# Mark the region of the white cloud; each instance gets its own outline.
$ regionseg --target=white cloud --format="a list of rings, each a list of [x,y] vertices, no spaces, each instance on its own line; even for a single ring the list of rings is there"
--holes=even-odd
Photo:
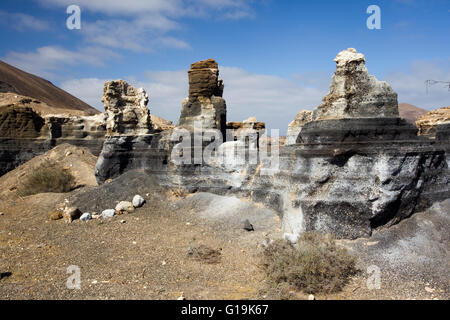
[[[129,0],[125,1],[121,0],[96,1],[88,0],[77,0],[76,4],[80,6],[83,11],[85,9],[93,12],[111,15],[130,16],[146,16],[151,15],[153,16],[160,15],[168,17],[195,16],[203,16],[210,15],[213,10],[220,15],[240,16],[245,17],[251,16],[252,12],[250,4],[253,1],[243,0]],[[53,6],[66,7],[74,3],[73,0],[35,0],[47,6]]]
[[[102,111],[104,110],[101,99],[103,92],[103,87],[106,80],[95,78],[87,78],[83,79],[74,79],[63,82],[60,86],[62,89],[68,92],[78,98],[82,100],[86,103]]]
[[[179,49],[186,49],[191,47],[187,43],[174,37],[165,35],[166,31],[178,28],[177,23],[169,21],[167,23],[160,19],[160,22],[153,20],[154,24],[140,18],[129,21],[113,19],[105,20],[98,20],[93,23],[87,22],[83,23],[81,31],[84,36],[86,42],[112,48],[125,49],[135,51],[152,51],[161,47],[165,47]]]
[[[78,0],[77,4],[82,9],[82,21],[81,32],[86,42],[107,47],[138,51],[153,51],[161,47],[165,47],[177,49],[190,49],[189,44],[168,33],[181,28],[177,20],[184,17],[205,18],[230,19],[234,20],[253,17],[253,10],[246,0],[154,0],[150,1],[142,0],[116,0],[104,1]],[[38,0],[42,5],[64,7],[73,4],[73,0]],[[84,10],[108,16],[94,21],[89,21],[83,14]]]
[[[264,121],[269,128],[280,129],[280,134],[285,134],[288,125],[299,111],[303,109],[315,109],[327,93],[331,75],[324,72],[311,73],[296,75],[291,78],[285,78],[269,75],[251,73],[240,68],[232,67],[220,67],[220,72],[225,84],[224,97],[227,102],[227,115],[228,121],[241,121],[251,116],[255,116],[260,121]],[[450,105],[449,101],[450,93],[443,85],[436,85],[430,88],[427,96],[424,81],[429,78],[437,80],[442,79],[450,79],[448,64],[435,62],[415,62],[408,72],[390,72],[386,80],[399,93],[399,102],[407,102],[424,108],[433,109],[443,106]],[[186,69],[177,71],[156,71],[146,72],[144,79],[126,78],[133,86],[146,88],[150,98],[149,107],[152,113],[177,123],[181,108],[181,102],[188,94],[188,81]],[[63,83],[62,88],[101,110],[103,109],[100,100],[102,94],[103,84],[106,80],[94,79],[75,79]]]
[[[1,59],[6,62],[25,71],[44,77],[53,78],[54,76],[52,72],[68,66],[73,66],[83,64],[95,66],[104,66],[106,61],[112,58],[118,58],[119,55],[107,49],[96,47],[86,47],[75,51],[62,48],[58,46],[45,46],[37,49],[33,52],[25,52],[27,53],[13,51],[9,52]]]
[[[450,81],[450,59],[446,61],[419,61],[413,62],[407,71],[399,72],[392,72],[388,73],[385,79],[398,94],[398,98],[399,102],[404,102],[412,104],[422,108],[430,110],[450,105],[450,93],[448,85],[442,84],[437,84],[430,86],[427,94],[425,80],[433,80]]]
[[[22,32],[27,31],[46,31],[50,29],[50,25],[47,21],[38,19],[30,15],[22,13],[12,13],[0,10],[0,23],[5,24],[3,25],[11,26],[15,29]]]
[[[224,80],[225,86],[224,98],[227,102],[228,121],[241,121],[251,116],[256,116],[258,120],[266,122],[271,128],[280,129],[281,134],[285,134],[288,125],[301,109],[314,109],[320,102],[327,90],[327,87],[318,88],[302,85],[297,81],[269,75],[253,74],[239,68],[231,67],[221,67],[221,76]],[[181,102],[188,94],[188,79],[186,70],[178,71],[154,71],[146,73],[145,79],[138,80],[132,78],[126,79],[134,86],[146,88],[150,98],[149,107],[152,113],[177,123],[181,109]],[[100,102],[104,80],[98,79],[75,79],[62,83],[61,87],[72,94],[102,110],[103,108]]]
[[[149,95],[149,107],[152,113],[172,121],[177,122],[181,108],[181,102],[188,94],[188,82],[187,73],[184,69],[180,71],[156,71],[146,72],[144,79],[138,80],[132,77],[125,77],[125,80],[135,87],[143,87]],[[101,102],[101,98],[103,91],[103,86],[105,82],[114,79],[85,78],[87,79],[73,79],[65,81],[61,84],[61,88],[100,110],[104,110]]]
[[[224,98],[226,99],[228,108],[228,119],[236,121],[241,121],[251,116],[255,116],[258,120],[266,122],[268,127],[279,129],[284,134],[288,125],[299,111],[303,109],[311,110],[317,107],[320,103],[323,96],[327,93],[328,85],[314,85],[305,84],[293,78],[283,78],[271,75],[253,74],[239,68],[229,67],[221,67],[221,76],[224,80],[225,86]],[[314,78],[314,74],[310,74],[310,78]]]

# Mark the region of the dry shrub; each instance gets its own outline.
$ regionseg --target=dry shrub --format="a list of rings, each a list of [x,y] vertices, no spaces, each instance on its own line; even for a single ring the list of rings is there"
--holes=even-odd
[[[25,177],[18,189],[18,194],[21,196],[25,196],[48,192],[57,193],[62,193],[72,191],[74,184],[74,176],[67,170],[65,170],[57,164],[43,164]]]
[[[266,274],[272,288],[278,288],[282,285],[286,284],[306,293],[330,293],[340,291],[348,281],[351,276],[355,275],[358,271],[356,267],[356,259],[349,254],[346,249],[337,247],[332,236],[312,232],[305,232],[299,238],[296,246],[283,240],[277,240],[268,245],[263,252],[262,267]]]

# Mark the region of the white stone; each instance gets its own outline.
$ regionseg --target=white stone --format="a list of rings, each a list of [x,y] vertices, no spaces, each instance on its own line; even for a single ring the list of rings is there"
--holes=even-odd
[[[80,218],[81,221],[86,221],[84,222],[91,220],[92,218],[91,214],[87,212],[83,214],[82,215]]]
[[[139,208],[140,207],[145,203],[145,199],[141,196],[139,195],[135,195],[133,198],[132,203],[135,208]]]
[[[132,212],[134,211],[134,207],[132,203],[128,201],[121,201],[116,205],[115,210],[119,212]]]
[[[104,210],[101,215],[103,219],[104,218],[111,218],[115,216],[115,210],[113,209],[106,209],[108,210]]]

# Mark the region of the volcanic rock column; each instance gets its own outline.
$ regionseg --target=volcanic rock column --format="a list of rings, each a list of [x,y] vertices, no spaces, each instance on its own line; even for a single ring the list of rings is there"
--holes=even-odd
[[[322,103],[314,112],[313,120],[352,118],[382,118],[386,117],[394,118],[399,117],[398,108],[397,95],[386,81],[379,81],[373,76],[369,74],[365,64],[365,58],[363,54],[357,52],[353,47],[340,52],[334,60],[337,64],[337,68],[331,82],[329,94],[323,98]]]
[[[182,108],[178,126],[187,128],[192,130],[196,124],[201,124],[203,130],[208,129],[219,129],[225,136],[226,124],[226,102],[222,97],[224,85],[222,80],[218,78],[219,74],[218,63],[212,59],[208,59],[191,64],[191,68],[188,72],[189,80],[189,97],[185,98],[182,103]]]
[[[136,135],[149,134],[152,128],[151,121],[150,112],[147,106],[149,100],[146,91],[142,88],[136,89],[123,80],[116,80],[114,81],[106,82],[104,86],[104,92],[102,98],[104,105],[104,121],[106,126],[107,136],[128,135]]]

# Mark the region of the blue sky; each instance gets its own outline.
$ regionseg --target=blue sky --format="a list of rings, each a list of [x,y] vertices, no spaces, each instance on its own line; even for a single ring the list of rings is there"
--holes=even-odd
[[[335,65],[333,58],[343,49],[353,47],[365,54],[368,71],[379,79],[388,81],[399,95],[399,102],[406,102],[428,109],[450,105],[450,92],[442,85],[434,85],[426,95],[424,80],[430,79],[450,81],[450,1],[439,0],[431,1],[412,0],[364,1],[186,0],[33,0],[2,0],[0,7],[0,36],[2,41],[0,59],[29,72],[42,76],[101,110],[102,106],[100,101],[103,83],[108,80],[121,78],[146,89],[150,97],[149,107],[152,113],[177,122],[183,97],[187,95],[187,70],[192,62],[208,58],[217,59],[225,85],[224,97],[227,101],[229,120],[239,121],[254,115],[270,127],[284,130],[300,109],[313,109],[319,105],[322,97],[326,94]],[[71,3],[81,7],[81,30],[66,29],[67,8]],[[366,25],[368,6],[375,4],[381,8],[381,30],[369,30]]]

